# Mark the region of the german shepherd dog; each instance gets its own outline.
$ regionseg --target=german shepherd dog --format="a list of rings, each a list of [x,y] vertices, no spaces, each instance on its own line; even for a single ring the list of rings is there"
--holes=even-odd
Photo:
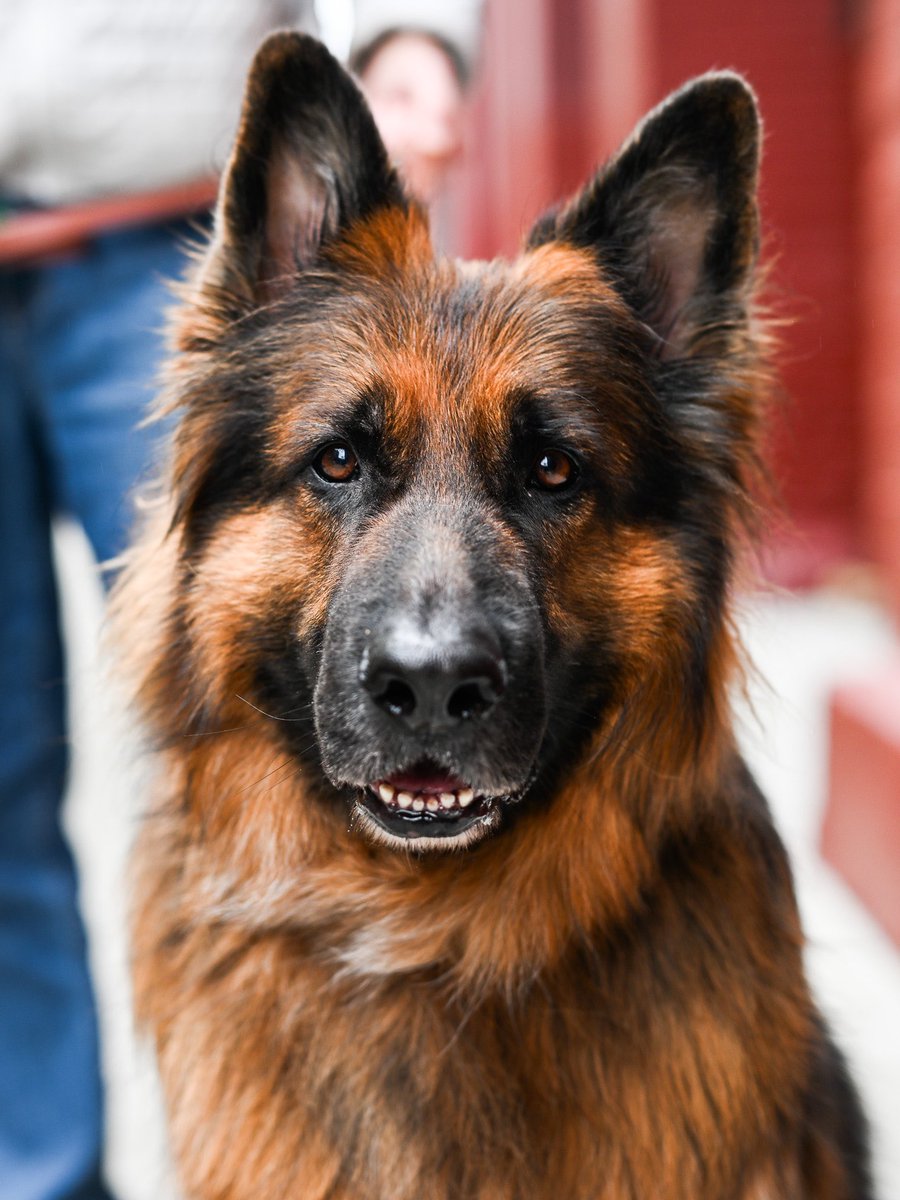
[[[753,93],[737,75],[717,72],[692,81],[649,115],[624,147],[570,202],[539,222],[513,264],[436,261],[423,212],[404,195],[356,84],[315,40],[284,32],[267,40],[255,60],[209,246],[185,288],[164,404],[180,413],[169,477],[125,575],[117,603],[143,718],[161,763],[155,799],[137,844],[134,962],[138,1016],[156,1043],[178,1172],[190,1200],[848,1200],[869,1198],[864,1127],[854,1092],[807,989],[789,864],[763,801],[736,749],[728,700],[740,657],[728,611],[735,556],[754,507],[766,341],[753,305],[759,124]]]

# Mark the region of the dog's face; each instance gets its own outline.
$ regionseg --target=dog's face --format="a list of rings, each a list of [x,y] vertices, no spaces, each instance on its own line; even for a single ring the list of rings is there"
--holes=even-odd
[[[423,216],[403,196],[362,100],[347,76],[319,45],[296,35],[276,35],[258,54],[209,252],[181,336],[177,384],[184,409],[176,462],[179,525],[188,599],[181,616],[194,720],[217,727],[245,701],[273,717],[293,761],[311,780],[312,802],[353,811],[364,834],[395,847],[436,850],[471,846],[523,801],[547,804],[555,783],[600,735],[613,754],[632,736],[636,709],[649,725],[673,702],[695,736],[704,717],[732,524],[752,452],[753,418],[749,383],[756,364],[746,311],[756,240],[757,117],[746,85],[728,74],[701,79],[651,115],[628,146],[567,208],[540,223],[517,262],[464,265],[434,261]]]

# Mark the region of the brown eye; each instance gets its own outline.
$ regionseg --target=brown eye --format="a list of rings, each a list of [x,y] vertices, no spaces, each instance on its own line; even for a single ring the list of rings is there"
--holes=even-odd
[[[324,449],[315,461],[314,465],[317,472],[322,478],[332,482],[346,482],[354,477],[358,469],[358,459],[348,445],[341,443],[336,443]]]
[[[549,490],[557,490],[567,486],[575,480],[577,473],[576,465],[570,457],[562,451],[554,450],[546,450],[539,457],[535,463],[532,474],[533,482],[542,489]]]

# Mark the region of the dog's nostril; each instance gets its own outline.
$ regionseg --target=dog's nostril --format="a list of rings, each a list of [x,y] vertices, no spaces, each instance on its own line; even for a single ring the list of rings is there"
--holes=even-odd
[[[449,730],[487,714],[501,698],[506,686],[506,667],[495,637],[476,629],[463,636],[441,638],[412,626],[411,631],[401,624],[372,639],[360,661],[359,682],[379,710],[416,730]]]
[[[467,720],[481,715],[491,708],[496,698],[487,681],[481,682],[469,681],[458,686],[451,694],[447,703],[447,712],[453,718],[459,720]]]
[[[410,715],[414,711],[416,703],[415,695],[411,687],[399,679],[394,678],[389,680],[380,691],[373,695],[373,699],[378,706],[393,716],[401,717]]]

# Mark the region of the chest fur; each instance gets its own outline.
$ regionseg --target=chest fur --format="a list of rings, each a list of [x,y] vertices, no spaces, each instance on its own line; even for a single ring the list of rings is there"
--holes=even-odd
[[[697,986],[703,959],[687,969],[653,942],[636,947],[581,947],[513,997],[462,997],[438,970],[394,977],[357,974],[292,936],[271,936],[225,945],[234,934],[224,930],[191,949],[191,961],[208,967],[192,989],[180,976],[181,998],[157,1029],[173,1134],[189,1197],[331,1197],[335,1200],[478,1197],[482,1200],[539,1200],[558,1196],[602,1200],[659,1194],[671,1199],[731,1193],[747,1159],[775,1136],[781,1104],[797,1092],[804,1024],[802,1007],[787,987],[719,991]],[[779,1053],[758,1055],[760,1029]]]

